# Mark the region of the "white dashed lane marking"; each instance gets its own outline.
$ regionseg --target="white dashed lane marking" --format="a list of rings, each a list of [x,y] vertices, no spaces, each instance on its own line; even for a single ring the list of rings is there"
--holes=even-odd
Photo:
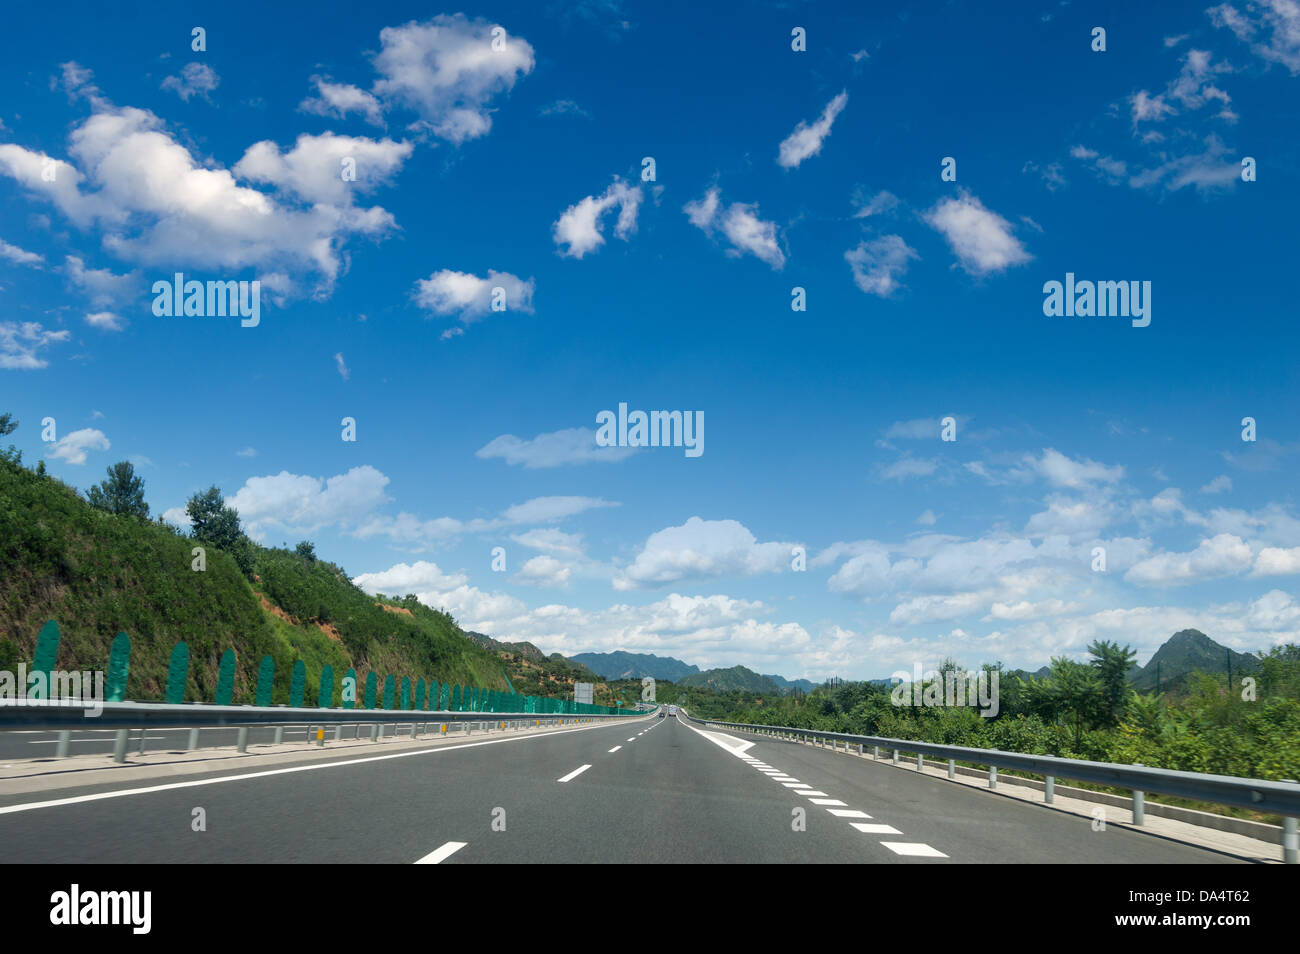
[[[881,842],[882,845],[900,855],[906,856],[946,858],[947,856],[927,844],[921,843],[891,842]]]
[[[557,780],[559,782],[568,782],[592,767],[590,764],[584,764],[582,766]]]
[[[623,747],[621,746],[616,746],[608,750],[609,754],[615,753]]]
[[[428,854],[415,862],[415,864],[438,864],[462,848],[466,847],[467,843],[454,841],[449,841],[434,851]]]

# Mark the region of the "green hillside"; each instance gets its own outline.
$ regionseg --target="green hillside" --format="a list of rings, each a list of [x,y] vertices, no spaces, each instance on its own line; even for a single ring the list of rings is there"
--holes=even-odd
[[[449,615],[428,609],[414,600],[380,601],[353,585],[341,567],[293,551],[261,548],[243,541],[239,556],[251,562],[251,579],[222,549],[206,546],[206,567],[201,573],[191,568],[196,541],[159,521],[94,508],[73,489],[0,453],[0,669],[31,661],[37,632],[48,619],[57,619],[63,633],[57,667],[84,670],[105,668],[115,633],[125,630],[133,641],[128,699],[162,699],[169,655],[177,641],[187,641],[191,660],[186,699],[212,701],[219,658],[230,647],[238,654],[234,701],[252,702],[258,664],[265,653],[276,661],[275,702],[287,702],[290,671],[295,660],[304,659],[308,675],[307,699],[315,699],[321,665],[333,664],[337,683],[350,665],[362,680],[368,672],[437,681],[507,690],[501,658],[466,638]]]
[[[1235,675],[1254,673],[1258,668],[1258,660],[1254,656],[1230,650],[1198,630],[1189,629],[1177,632],[1160,647],[1145,667],[1136,667],[1129,671],[1128,677],[1135,690],[1146,692],[1155,691],[1158,677],[1162,691],[1176,690],[1185,686],[1191,673],[1227,674],[1229,665]]]
[[[678,685],[689,688],[706,688],[716,692],[743,691],[781,696],[781,688],[769,678],[762,676],[743,666],[709,670],[685,676],[676,681]]]

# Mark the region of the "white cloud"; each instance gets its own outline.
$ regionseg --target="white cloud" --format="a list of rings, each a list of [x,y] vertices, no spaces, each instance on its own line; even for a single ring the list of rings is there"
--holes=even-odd
[[[0,257],[16,264],[32,267],[37,267],[44,262],[44,257],[38,254],[27,251],[21,248],[0,240]]]
[[[340,209],[350,208],[357,193],[369,192],[389,182],[413,152],[413,144],[389,139],[378,140],[325,133],[318,135],[299,134],[292,150],[282,153],[278,145],[270,141],[261,141],[248,148],[233,170],[236,175],[253,182],[270,184],[309,203],[324,203]],[[345,162],[350,160],[355,179],[345,179],[342,174]]]
[[[1215,494],[1232,491],[1232,479],[1226,475],[1219,475],[1200,488],[1200,492],[1204,494]]]
[[[186,102],[193,96],[198,95],[205,99],[209,99],[208,94],[219,85],[220,79],[217,73],[208,65],[192,61],[183,68],[180,76],[172,75],[165,78],[160,85],[162,89],[174,91]]]
[[[340,352],[334,355],[337,370],[344,381],[350,380],[350,371],[345,362],[343,354]]]
[[[1031,257],[1012,232],[1010,224],[999,215],[984,207],[977,197],[963,192],[959,198],[944,199],[922,217],[925,221],[944,236],[964,269],[971,274],[980,275],[996,272],[1030,261]]]
[[[1294,75],[1300,75],[1300,9],[1295,0],[1249,0],[1239,6],[1227,2],[1207,10],[1215,27],[1230,29],[1241,41],[1249,43],[1253,52],[1264,60],[1282,64]]]
[[[430,130],[435,136],[456,144],[485,135],[492,125],[490,102],[513,87],[518,78],[531,72],[535,63],[533,47],[522,37],[506,33],[503,48],[494,50],[492,33],[497,24],[456,14],[436,16],[425,22],[413,21],[402,26],[384,28],[380,34],[381,49],[372,62],[380,78],[374,83],[373,94],[390,107],[398,105],[414,110],[420,118],[412,127]]]
[[[847,103],[847,91],[842,91],[829,102],[823,110],[819,118],[811,124],[801,121],[790,135],[779,146],[778,163],[785,168],[794,168],[820,151],[825,140],[830,134],[833,123]]]
[[[615,588],[624,590],[639,586],[660,586],[685,580],[703,580],[728,575],[750,576],[789,569],[794,544],[786,542],[760,543],[745,526],[734,520],[706,520],[693,516],[680,526],[669,527],[651,534],[633,561],[614,581]]]
[[[1300,547],[1287,548],[1268,547],[1261,549],[1256,559],[1253,576],[1280,575],[1290,575],[1300,573]]]
[[[1080,489],[1099,484],[1115,484],[1124,477],[1124,469],[1121,465],[1107,466],[1085,458],[1072,459],[1052,448],[1048,448],[1038,457],[1026,457],[1025,463],[1054,486],[1075,489]]]
[[[934,526],[937,521],[937,517],[931,509],[926,509],[917,517],[916,522],[923,526]]]
[[[726,253],[735,258],[745,253],[751,254],[768,264],[775,270],[780,270],[785,265],[785,256],[779,244],[775,224],[759,218],[757,204],[733,203],[722,211],[719,191],[716,187],[709,190],[703,198],[686,203],[683,209],[692,224],[709,234],[719,227],[732,246]]]
[[[107,269],[87,269],[82,258],[69,254],[65,260],[65,272],[73,284],[86,296],[92,305],[100,308],[129,302],[139,290],[139,277],[137,273],[118,275]]]
[[[594,462],[618,462],[636,452],[637,448],[596,445],[594,429],[585,428],[570,428],[554,432],[540,434],[530,439],[522,439],[512,434],[500,435],[478,450],[475,456],[486,459],[500,458],[510,465],[521,465],[527,469],[539,469]]]
[[[508,508],[496,517],[474,519],[466,521],[450,517],[443,517],[426,520],[404,511],[394,516],[374,515],[359,525],[354,533],[361,539],[384,535],[395,543],[418,547],[468,534],[494,532],[505,528],[557,522],[590,510],[618,506],[617,502],[582,496],[549,496],[534,498]]]
[[[1209,539],[1203,539],[1195,550],[1187,553],[1160,552],[1136,564],[1127,571],[1124,580],[1138,584],[1155,586],[1178,585],[1238,574],[1251,566],[1252,554],[1250,546],[1239,537],[1223,532]]]
[[[122,317],[112,312],[102,311],[87,314],[85,319],[87,323],[103,331],[119,332],[123,330]]]
[[[567,585],[573,571],[573,566],[548,555],[541,555],[530,558],[513,578],[516,582],[526,585],[545,587],[562,587]]]
[[[377,97],[353,85],[334,83],[320,76],[312,76],[311,80],[316,86],[317,96],[305,99],[298,107],[301,111],[318,115],[342,118],[353,112],[360,113],[370,124],[381,127],[385,125],[382,114],[383,108]]]
[[[536,528],[511,536],[511,540],[532,549],[578,556],[585,554],[581,535],[566,532],[553,527],[547,528]]]
[[[625,240],[636,231],[636,219],[642,196],[641,186],[630,187],[620,179],[616,178],[600,197],[588,196],[564,211],[553,226],[553,238],[562,255],[579,259],[600,247],[605,241],[602,232],[602,220],[606,212],[616,207],[620,210],[614,229],[616,237]]]
[[[53,343],[68,341],[71,333],[66,330],[48,331],[38,322],[6,322],[0,321],[0,369],[14,369],[29,370],[45,368],[49,362],[37,354]]]
[[[901,286],[898,277],[905,272],[909,259],[920,258],[899,235],[887,235],[877,239],[862,242],[854,249],[847,251],[844,256],[851,268],[855,283],[861,291],[881,297],[888,297]]]
[[[87,428],[70,432],[55,442],[49,444],[45,456],[55,459],[61,459],[70,464],[80,466],[86,464],[89,452],[108,450],[111,446],[109,439],[98,429]]]
[[[416,301],[419,306],[438,315],[457,315],[463,326],[467,326],[479,320],[491,310],[498,293],[506,311],[533,312],[534,282],[531,278],[525,281],[510,273],[490,270],[484,279],[469,273],[443,269],[416,283]],[[444,339],[462,329],[453,329],[443,334]],[[494,292],[499,288],[501,293]]]
[[[315,275],[317,295],[328,294],[342,266],[342,254],[348,235],[381,236],[394,226],[392,216],[381,208],[334,207],[326,203],[294,204],[239,183],[233,173],[197,159],[166,130],[162,121],[151,112],[131,107],[116,107],[81,87],[78,94],[87,96],[95,112],[71,130],[69,153],[77,164],[51,159],[53,182],[42,175],[48,156],[13,144],[0,144],[0,173],[15,179],[30,192],[48,199],[79,228],[103,230],[102,246],[118,258],[154,267],[199,267],[228,271],[252,267],[264,271],[264,283],[275,280],[283,291],[291,284],[290,275]]]
[[[251,458],[257,456],[257,450],[250,446],[242,449],[236,452],[236,456]]]
[[[261,540],[274,530],[294,536],[309,534],[327,526],[345,526],[354,525],[389,500],[385,490],[390,478],[368,464],[328,478],[321,478],[282,471],[278,475],[250,478],[225,502],[239,512],[241,520],[250,536]]]

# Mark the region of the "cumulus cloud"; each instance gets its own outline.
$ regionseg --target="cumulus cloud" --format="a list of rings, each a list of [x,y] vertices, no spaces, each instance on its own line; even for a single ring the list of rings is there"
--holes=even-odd
[[[390,478],[369,465],[361,465],[341,474],[326,478],[294,474],[284,470],[276,475],[250,478],[225,502],[239,512],[242,521],[250,536],[260,540],[275,530],[294,536],[313,533],[327,526],[352,526],[389,500],[385,490]]]
[[[533,47],[521,36],[504,34],[495,50],[493,32],[497,24],[456,14],[436,16],[425,22],[413,21],[402,26],[384,28],[380,34],[381,49],[372,62],[379,77],[373,85],[373,94],[390,108],[400,106],[414,111],[419,117],[411,127],[428,130],[437,137],[456,144],[485,135],[492,127],[490,104],[494,98],[511,90],[518,79],[532,71],[535,63]]]
[[[779,244],[775,223],[760,219],[757,204],[733,203],[724,210],[720,200],[720,189],[711,188],[701,199],[689,201],[683,208],[692,224],[709,234],[720,229],[733,248],[726,250],[729,256],[738,257],[746,253],[751,254],[768,264],[775,270],[780,270],[785,265],[785,256]]]
[[[1037,457],[1026,457],[1026,464],[1038,474],[1055,486],[1073,489],[1079,489],[1098,484],[1114,484],[1124,477],[1124,469],[1121,465],[1107,466],[1085,458],[1072,459],[1052,448],[1047,448]]]
[[[343,118],[354,112],[362,115],[369,124],[384,127],[382,103],[374,95],[350,84],[335,83],[320,76],[312,76],[311,81],[316,87],[317,95],[303,100],[298,107],[301,111],[318,115]]]
[[[293,149],[284,152],[272,141],[260,141],[249,148],[233,169],[235,174],[252,182],[269,184],[308,203],[325,203],[341,209],[352,206],[355,194],[369,192],[389,182],[413,151],[413,144],[389,139],[378,140],[325,133],[318,135],[299,134]],[[355,178],[345,179],[342,174],[346,161]]]
[[[89,452],[108,450],[112,444],[103,432],[92,428],[85,428],[68,433],[57,441],[49,444],[44,456],[63,460],[70,464],[80,466],[86,464]]]
[[[1252,575],[1256,576],[1279,575],[1290,575],[1300,573],[1300,547],[1285,548],[1271,547],[1261,548],[1257,557]]]
[[[855,283],[861,291],[881,297],[888,297],[901,286],[898,278],[906,271],[908,260],[919,257],[899,235],[887,235],[877,239],[862,242],[854,249],[847,251],[844,256],[850,266]]]
[[[817,120],[810,124],[800,121],[794,131],[780,144],[777,162],[784,168],[796,168],[806,159],[819,153],[825,140],[830,134],[833,123],[847,103],[847,91],[842,91],[828,103]]]
[[[1250,546],[1237,535],[1222,533],[1208,539],[1203,539],[1195,550],[1186,553],[1160,552],[1134,565],[1125,575],[1125,580],[1143,585],[1159,586],[1180,585],[1237,574],[1251,567],[1252,553]]]
[[[642,196],[641,186],[632,187],[617,178],[599,197],[587,196],[564,211],[553,226],[553,238],[562,256],[580,258],[600,247],[605,241],[602,231],[604,215],[616,206],[619,210],[613,234],[626,241],[636,230],[636,219]]]
[[[522,466],[527,469],[539,469],[595,462],[618,462],[636,452],[638,448],[596,445],[595,430],[588,428],[570,428],[554,432],[540,434],[530,439],[522,439],[512,434],[500,435],[478,450],[475,456],[486,459],[500,458],[510,465]]]
[[[1000,271],[1030,261],[1031,257],[1013,233],[1010,224],[1001,216],[985,207],[978,198],[963,191],[960,197],[943,199],[923,216],[924,221],[944,236],[963,268],[972,275],[983,275]]]
[[[392,216],[380,207],[365,209],[310,200],[290,188],[304,181],[285,173],[285,191],[270,195],[239,182],[235,174],[196,157],[167,131],[163,122],[149,110],[114,106],[96,93],[88,93],[84,84],[75,89],[93,105],[90,117],[73,127],[69,140],[70,163],[15,144],[0,144],[0,174],[14,179],[28,191],[52,203],[80,229],[101,229],[103,248],[120,259],[153,267],[204,267],[229,271],[246,268],[258,269],[283,292],[303,277],[312,276],[316,294],[327,295],[342,267],[342,253],[349,235],[382,236],[394,226]],[[42,172],[53,170],[53,181]]]
[[[567,585],[573,572],[573,566],[549,555],[539,555],[528,560],[514,577],[516,582],[526,585],[544,587],[562,587]]]
[[[615,588],[624,590],[639,586],[660,586],[685,580],[709,579],[727,575],[751,576],[761,573],[779,572],[790,567],[794,543],[782,542],[760,543],[745,526],[734,520],[706,520],[691,516],[684,525],[666,528],[651,535],[633,561],[614,580]]]
[[[485,278],[468,273],[443,269],[416,283],[416,301],[419,306],[437,315],[457,315],[463,327],[472,324],[493,310],[533,312],[533,297],[535,286],[533,279],[523,280],[510,273],[490,270]],[[448,338],[464,329],[445,330],[442,337]]]
[[[119,332],[123,330],[123,321],[120,316],[112,312],[102,311],[87,314],[85,320],[90,325],[104,331]]]

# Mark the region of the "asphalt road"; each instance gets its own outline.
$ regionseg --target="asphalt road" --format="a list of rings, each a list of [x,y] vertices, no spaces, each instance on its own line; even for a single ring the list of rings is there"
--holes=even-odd
[[[463,744],[233,773],[18,796],[0,794],[0,839],[11,861],[78,864],[92,862],[678,863],[1215,863],[1236,859],[1121,828],[1097,832],[1083,819],[811,747],[700,729],[676,718],[649,718],[543,734],[467,741]],[[193,820],[201,807],[207,830],[193,831]]]

